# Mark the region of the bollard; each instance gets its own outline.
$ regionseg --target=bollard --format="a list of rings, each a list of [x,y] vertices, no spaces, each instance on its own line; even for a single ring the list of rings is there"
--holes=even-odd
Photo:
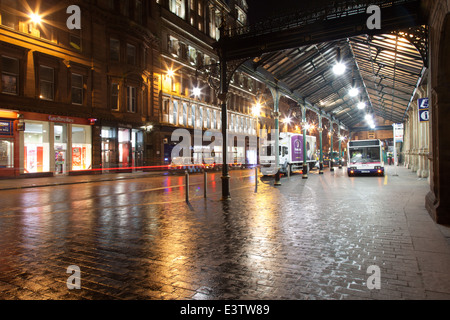
[[[207,198],[207,172],[208,171],[204,170],[204,198]]]
[[[189,174],[188,170],[185,171],[186,187],[186,202],[189,202]]]
[[[255,186],[257,189],[258,185],[258,168],[259,167],[255,166]]]

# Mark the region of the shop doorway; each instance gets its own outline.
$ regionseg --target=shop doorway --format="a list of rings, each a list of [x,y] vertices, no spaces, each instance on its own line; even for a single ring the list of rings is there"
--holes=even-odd
[[[54,124],[54,141],[55,163],[55,174],[67,174],[67,124]]]
[[[112,168],[116,166],[116,132],[114,128],[107,127],[103,127],[101,137],[102,135],[102,167],[105,169]]]
[[[132,166],[135,167],[141,167],[144,165],[143,162],[144,150],[143,131],[133,129],[132,132]]]

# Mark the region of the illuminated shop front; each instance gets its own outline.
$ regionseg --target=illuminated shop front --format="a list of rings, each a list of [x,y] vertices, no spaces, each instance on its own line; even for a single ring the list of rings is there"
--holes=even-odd
[[[139,129],[133,129],[131,126],[126,128],[123,124],[121,127],[103,126],[101,130],[102,146],[102,166],[104,169],[111,168],[134,168],[143,166],[143,150],[144,146],[143,137],[143,131]]]
[[[80,118],[67,117],[25,113],[23,122],[24,124],[21,139],[23,142],[23,173],[27,174],[36,173],[42,173],[67,174],[72,171],[88,170],[92,168],[92,130],[89,120]]]
[[[17,113],[12,111],[4,110],[0,110],[0,176],[5,176],[14,175],[15,161],[17,161],[16,151],[15,147],[19,144],[17,142],[16,127],[18,122],[17,119]]]

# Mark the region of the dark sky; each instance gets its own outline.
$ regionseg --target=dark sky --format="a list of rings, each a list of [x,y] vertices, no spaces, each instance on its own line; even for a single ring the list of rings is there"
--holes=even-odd
[[[280,16],[292,13],[296,11],[303,10],[314,7],[320,8],[327,4],[332,3],[336,1],[330,0],[246,0],[249,6],[249,10],[248,17],[250,24],[261,21],[268,18],[272,16]]]

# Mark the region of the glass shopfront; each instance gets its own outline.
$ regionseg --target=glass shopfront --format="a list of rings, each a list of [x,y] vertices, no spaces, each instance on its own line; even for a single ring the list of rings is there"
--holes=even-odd
[[[50,151],[49,122],[29,121],[25,121],[24,142],[24,173],[50,172]]]
[[[10,119],[0,119],[0,169],[14,169],[14,122]]]
[[[0,168],[7,168],[9,169],[14,167],[14,143],[12,139],[8,139],[0,138]]]
[[[116,162],[115,158],[116,152],[116,129],[111,127],[102,127],[101,133],[102,141],[102,167],[106,169],[107,168],[113,168]]]
[[[55,174],[65,174],[67,169],[67,160],[68,162],[67,155],[67,124],[54,124],[54,142],[55,164]]]
[[[66,174],[70,171],[88,170],[92,168],[92,130],[90,125],[74,124],[77,121],[72,118],[58,118],[67,121],[67,123],[63,123],[48,121],[24,120],[23,145],[23,153],[24,173],[54,172],[56,174]]]
[[[85,170],[92,169],[92,147],[91,143],[92,139],[92,131],[90,126],[76,125],[72,125],[72,170]]]
[[[118,135],[119,158],[119,167],[130,167],[130,162],[131,140],[131,131],[132,130],[128,129],[119,128]]]

